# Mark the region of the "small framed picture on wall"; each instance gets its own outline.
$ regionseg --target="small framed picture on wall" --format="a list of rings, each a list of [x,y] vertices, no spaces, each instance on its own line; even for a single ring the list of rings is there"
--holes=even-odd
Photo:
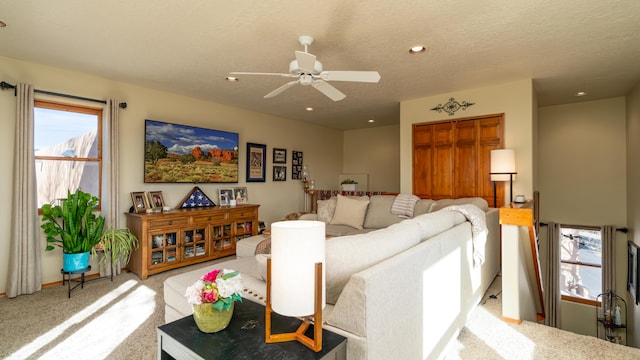
[[[286,166],[273,166],[273,181],[286,181]]]
[[[266,152],[266,145],[261,144],[247,143],[247,161],[246,182],[265,182],[265,174]]]
[[[292,179],[295,180],[300,180],[302,179],[303,157],[303,153],[300,151],[294,151],[296,150],[292,151]]]
[[[287,150],[286,149],[274,148],[273,151],[273,163],[276,164],[285,164],[286,162],[286,154]]]

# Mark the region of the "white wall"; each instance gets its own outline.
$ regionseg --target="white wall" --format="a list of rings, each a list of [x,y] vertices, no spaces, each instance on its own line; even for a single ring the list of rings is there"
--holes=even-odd
[[[0,79],[13,84],[20,82],[30,83],[40,89],[100,99],[115,98],[128,102],[128,108],[120,111],[120,151],[121,173],[120,179],[121,223],[125,224],[125,213],[131,205],[130,191],[164,191],[166,202],[174,207],[191,191],[195,184],[143,184],[144,120],[151,119],[235,132],[240,134],[239,182],[236,186],[247,186],[249,202],[260,204],[260,219],[270,223],[280,219],[287,213],[302,210],[304,202],[301,182],[291,180],[291,150],[304,152],[304,160],[314,172],[315,185],[319,189],[333,187],[337,178],[342,171],[343,132],[337,130],[243,110],[206,101],[141,87],[56,68],[0,57]],[[5,202],[5,216],[0,216],[0,249],[8,249],[0,252],[0,293],[5,292],[6,284],[10,235],[10,213],[12,194],[13,145],[15,114],[15,98],[10,90],[0,93],[0,154],[0,172],[3,178],[0,196]],[[267,145],[267,170],[265,183],[245,183],[245,157],[246,142],[254,142]],[[57,250],[43,254],[43,283],[60,281],[61,253]],[[287,148],[287,182],[272,182],[272,147]],[[217,189],[230,185],[197,184],[211,199],[217,199]],[[43,234],[42,244],[43,252],[45,243]]]
[[[505,148],[515,149],[516,158],[516,169],[518,173],[514,179],[514,194],[523,194],[531,198],[533,191],[534,111],[533,107],[534,99],[532,79],[524,79],[518,81],[492,86],[449,93],[401,102],[400,125],[400,167],[401,179],[400,187],[402,192],[411,193],[412,189],[412,132],[411,125],[415,123],[428,122],[481,115],[505,113]],[[457,111],[453,117],[430,109],[438,105],[446,103],[452,97],[459,102],[465,101],[475,103],[466,109]],[[508,203],[509,191],[505,191],[505,198]]]
[[[377,127],[344,131],[343,162],[343,173],[350,174],[368,173],[368,189],[360,189],[358,190],[400,192],[400,160],[398,150],[400,146],[400,125]],[[338,181],[333,188],[339,189]]]
[[[631,93],[626,98],[626,132],[627,146],[626,150],[627,160],[626,164],[627,172],[627,221],[629,229],[629,240],[640,246],[640,142],[637,140],[640,139],[640,82]],[[640,347],[640,305],[636,305],[629,301],[628,304],[630,311],[629,313],[630,331],[633,335],[630,344],[636,347]]]
[[[597,226],[611,224],[621,228],[627,226],[626,211],[626,194],[625,101],[623,97],[555,106],[543,107],[539,108],[538,129],[538,144],[539,168],[538,181],[540,193],[540,217],[542,222],[553,222],[565,224]],[[595,309],[591,306],[563,301],[561,311],[561,325],[563,329],[587,335],[596,335]],[[617,256],[616,280],[617,292],[622,296],[626,295],[626,235],[618,231],[616,252]],[[545,254],[547,241],[546,228],[542,228],[540,240],[543,247],[539,253]],[[542,269],[546,271],[546,260],[542,258]]]

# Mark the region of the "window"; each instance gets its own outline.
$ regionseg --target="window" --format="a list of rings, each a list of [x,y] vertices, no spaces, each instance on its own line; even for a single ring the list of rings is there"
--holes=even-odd
[[[93,195],[100,197],[102,186],[102,133],[101,129],[102,109],[46,101],[36,100],[34,112],[34,142],[37,189],[37,198],[38,208],[47,203],[51,203],[61,198],[66,198],[68,191],[74,192],[78,188]]]
[[[596,305],[596,296],[602,292],[602,248],[601,233],[599,228],[585,227],[568,227],[562,226],[561,231],[560,247],[561,252],[560,259],[561,263],[560,284],[562,299],[572,301],[588,304]]]

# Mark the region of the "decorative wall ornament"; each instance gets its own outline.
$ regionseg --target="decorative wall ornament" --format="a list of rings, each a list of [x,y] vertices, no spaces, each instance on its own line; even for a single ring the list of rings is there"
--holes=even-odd
[[[447,103],[443,104],[439,104],[435,107],[430,109],[439,112],[446,111],[450,116],[454,115],[456,111],[461,110],[459,109],[465,110],[469,107],[476,104],[465,101],[461,103],[455,100],[452,96]]]

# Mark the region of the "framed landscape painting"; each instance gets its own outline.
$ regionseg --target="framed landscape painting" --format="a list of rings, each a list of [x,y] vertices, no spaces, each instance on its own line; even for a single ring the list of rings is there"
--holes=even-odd
[[[145,123],[144,162],[144,183],[238,183],[238,133],[202,128],[191,126],[161,122],[147,119]]]

